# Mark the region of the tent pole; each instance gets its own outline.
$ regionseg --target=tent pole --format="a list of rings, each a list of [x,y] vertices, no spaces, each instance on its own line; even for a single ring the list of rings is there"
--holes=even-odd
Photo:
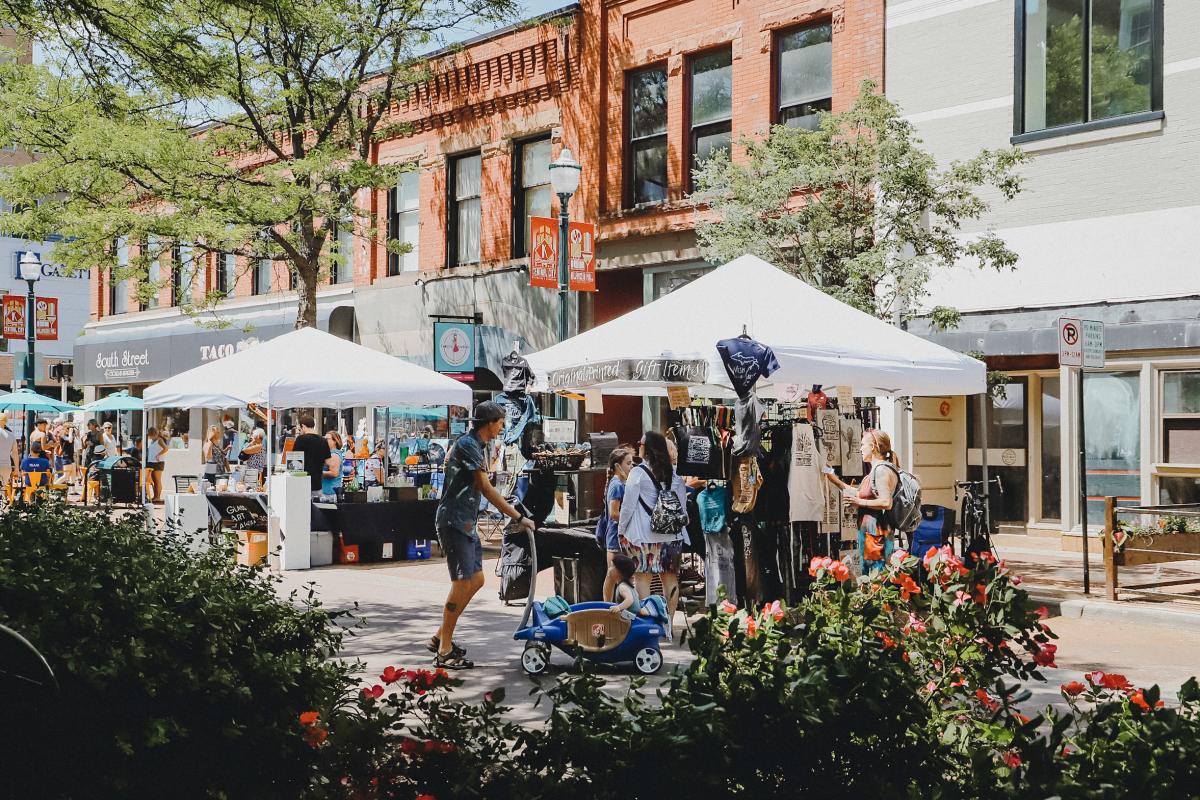
[[[153,506],[148,496],[147,465],[148,457],[148,441],[147,437],[148,433],[147,409],[143,403],[141,431],[142,430],[141,440],[142,444],[141,453],[141,462],[140,466],[143,506],[149,509]]]
[[[273,435],[271,409],[269,391],[266,406],[266,463],[264,471],[263,484],[263,488],[267,490],[267,494],[269,499],[269,482],[272,469],[272,447]]]

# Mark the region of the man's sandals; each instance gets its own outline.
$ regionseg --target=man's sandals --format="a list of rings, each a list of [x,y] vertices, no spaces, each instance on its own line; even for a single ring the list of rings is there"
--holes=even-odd
[[[469,669],[474,667],[474,663],[465,657],[465,649],[453,642],[450,652],[445,654],[440,654],[440,639],[435,634],[426,646],[429,651],[435,654],[435,666],[447,669]]]

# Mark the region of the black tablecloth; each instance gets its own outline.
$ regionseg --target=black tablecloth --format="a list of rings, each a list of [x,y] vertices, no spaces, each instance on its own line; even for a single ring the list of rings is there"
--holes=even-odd
[[[377,544],[390,542],[398,547],[410,540],[435,539],[436,535],[434,520],[437,506],[437,500],[405,501],[366,503],[338,503],[334,509],[325,510],[314,506],[314,529],[327,529],[341,534],[343,543],[348,545]],[[322,516],[324,524],[318,525]]]

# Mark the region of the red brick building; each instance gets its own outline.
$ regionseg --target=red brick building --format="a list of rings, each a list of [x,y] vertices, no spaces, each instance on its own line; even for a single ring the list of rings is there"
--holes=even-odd
[[[528,287],[525,241],[528,216],[557,214],[546,167],[567,146],[583,166],[580,189],[571,201],[571,216],[599,224],[598,293],[582,300],[571,324],[595,325],[653,299],[711,266],[699,257],[693,232],[695,211],[687,204],[691,166],[708,152],[779,124],[812,124],[818,111],[848,106],[863,78],[883,79],[884,0],[585,0],[533,22],[479,37],[433,59],[432,77],[394,110],[412,133],[378,144],[378,162],[413,164],[396,188],[359,199],[381,230],[413,247],[401,257],[363,236],[341,238],[354,250],[353,268],[321,293],[322,323],[374,347],[430,365],[434,346],[431,315],[480,316],[476,387],[494,389],[499,360],[517,342],[526,349],[544,348],[556,338],[556,292]],[[229,308],[251,310],[268,306],[283,319],[293,302],[281,267],[271,279],[240,263]],[[106,278],[94,278],[92,335],[118,323],[127,340],[146,324],[162,325],[173,312],[167,295],[155,310],[115,312]],[[642,425],[640,401],[615,399],[595,425],[631,436]],[[221,286],[223,263],[196,251],[204,290]]]

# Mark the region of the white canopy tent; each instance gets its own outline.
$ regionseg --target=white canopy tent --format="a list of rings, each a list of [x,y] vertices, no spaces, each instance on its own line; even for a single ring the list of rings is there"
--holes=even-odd
[[[271,409],[315,407],[342,409],[371,405],[456,406],[471,408],[472,390],[465,384],[417,365],[313,328],[303,328],[277,337],[227,357],[201,365],[148,388],[143,395],[145,407],[226,408],[255,404],[267,408],[267,458],[271,464]],[[146,420],[143,414],[143,442],[146,434]]]
[[[318,407],[342,409],[360,406],[409,404],[419,406],[454,405],[470,408],[472,393],[467,385],[417,365],[312,328],[303,328],[267,341],[227,357],[201,365],[148,388],[143,397],[146,407],[226,408],[254,404],[283,408]]]
[[[744,255],[710,272],[658,300],[528,357],[537,379],[535,389],[545,391],[598,389],[607,394],[662,396],[667,385],[687,385],[695,396],[730,397],[734,395],[715,343],[744,333],[773,349],[781,369],[756,384],[760,398],[782,397],[790,384],[852,387],[856,395],[912,396],[978,394],[986,389],[986,367],[982,362],[920,338],[839,301],[753,255]]]

